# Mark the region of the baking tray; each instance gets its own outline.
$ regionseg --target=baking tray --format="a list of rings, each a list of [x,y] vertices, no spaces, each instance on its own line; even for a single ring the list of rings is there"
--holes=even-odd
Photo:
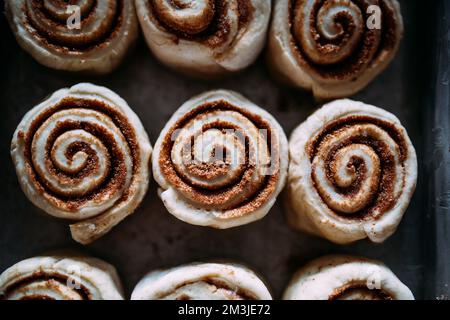
[[[217,230],[189,225],[178,220],[168,213],[157,195],[155,182],[151,181],[148,193],[139,209],[105,236],[91,245],[83,247],[71,239],[67,223],[44,215],[28,200],[20,189],[9,153],[11,139],[16,126],[27,111],[55,90],[85,81],[105,86],[115,91],[124,98],[140,117],[153,144],[170,115],[187,99],[206,90],[221,88],[236,90],[273,114],[288,135],[318,106],[309,93],[283,87],[273,80],[265,65],[263,56],[245,72],[217,82],[204,82],[177,75],[158,63],[151,55],[142,37],[123,65],[111,75],[100,77],[83,76],[54,71],[41,66],[18,46],[2,14],[0,18],[0,89],[0,164],[2,169],[0,188],[0,271],[25,258],[50,250],[65,248],[75,249],[105,259],[117,267],[129,296],[136,282],[149,270],[192,262],[223,258],[245,263],[257,270],[270,286],[275,298],[279,298],[293,272],[309,260],[329,253],[350,253],[382,260],[409,286],[417,298],[433,299],[450,297],[449,238],[449,180],[448,37],[448,21],[442,18],[444,11],[449,9],[449,2],[444,0],[425,6],[423,1],[401,1],[406,33],[399,52],[389,68],[364,90],[352,98],[385,108],[398,116],[408,131],[417,151],[419,162],[419,176],[417,188],[408,210],[397,232],[383,244],[378,245],[363,241],[347,246],[334,245],[325,240],[305,235],[290,229],[286,223],[281,202],[277,203],[265,218],[255,223],[229,230]],[[438,150],[435,143],[439,133],[441,141]],[[440,47],[436,47],[436,39],[440,39]]]

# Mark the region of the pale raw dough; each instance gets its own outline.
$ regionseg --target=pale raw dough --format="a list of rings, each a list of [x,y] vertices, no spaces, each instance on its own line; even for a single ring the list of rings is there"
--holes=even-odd
[[[35,299],[76,300],[88,299],[91,300],[124,300],[122,286],[115,268],[111,265],[99,259],[77,255],[57,255],[39,256],[20,261],[3,272],[0,276],[0,297],[10,300]]]
[[[131,297],[132,300],[157,300],[161,299],[168,300],[239,300],[243,299],[262,300],[271,300],[272,298],[267,288],[260,278],[251,270],[243,266],[235,264],[203,263],[196,263],[165,270],[160,270],[151,272],[144,277],[137,285],[134,290]]]
[[[392,299],[393,300],[414,300],[414,296],[408,287],[403,284],[395,275],[393,272],[382,263],[364,258],[340,255],[330,255],[314,260],[301,269],[293,276],[284,293],[283,300],[322,300],[335,299],[358,300]]]
[[[15,132],[11,146],[11,153],[21,187],[28,198],[38,207],[53,216],[78,221],[70,227],[75,240],[84,244],[89,243],[101,236],[135,210],[142,200],[148,188],[149,176],[149,164],[152,149],[147,135],[139,119],[124,100],[107,88],[86,83],[82,83],[67,89],[58,90],[49,98],[32,109],[25,115]],[[109,143],[114,143],[124,160],[113,166],[112,161],[118,160],[111,157]],[[67,154],[78,142],[88,145],[91,155],[83,151],[75,152],[71,159]],[[101,130],[111,137],[111,141],[103,141],[104,137],[93,131],[86,130],[79,123],[86,123]],[[125,118],[123,125],[127,125],[126,132],[122,132],[118,124],[106,112]],[[81,106],[57,109],[60,104],[71,100],[82,101]],[[61,123],[78,122],[67,131],[60,133],[58,127]],[[89,106],[89,101],[103,105],[112,110],[96,110],[94,106]],[[48,159],[48,142],[56,132],[57,138],[51,141],[50,163]],[[117,180],[108,180],[111,170],[115,170]],[[57,166],[63,177],[53,173],[51,166]],[[89,168],[91,160],[96,160],[97,166]],[[80,178],[70,178],[76,173],[83,174]],[[31,159],[27,156],[30,147]],[[44,114],[47,118],[39,119]],[[70,197],[73,201],[69,201],[66,197]]]
[[[405,129],[394,115],[380,108],[350,100],[338,100],[325,105],[314,113],[293,132],[289,142],[290,154],[290,164],[285,198],[288,220],[293,227],[306,232],[323,237],[340,244],[344,244],[368,237],[371,241],[381,243],[394,233],[408,206],[416,185],[417,175],[417,160],[415,150]],[[350,158],[355,156],[362,160],[366,173],[362,183],[358,187],[358,192],[347,195],[340,192],[333,182],[327,179],[321,168],[326,166],[325,158],[329,154],[327,145],[343,140],[346,135],[364,138],[369,137],[389,145],[390,150],[388,154],[393,156],[393,169],[395,173],[392,191],[388,196],[393,198],[393,205],[383,212],[378,212],[371,199],[378,203],[377,197],[385,190],[379,190],[380,181],[378,169],[383,164],[379,154],[369,145],[362,143],[351,143],[349,147],[339,147],[332,159],[336,165],[336,174],[332,177],[344,187],[349,187],[354,180]],[[315,155],[311,160],[308,150],[309,145],[330,123],[355,117],[369,117],[371,120],[350,124],[342,130],[331,131],[333,135],[327,134],[317,152],[321,156]],[[398,145],[386,130],[376,125],[375,121],[383,121],[394,128],[404,141],[405,149],[404,159],[402,161]],[[372,215],[360,216],[361,212],[369,207],[375,208]],[[318,175],[313,177],[313,165]],[[372,194],[372,198],[366,198]]]
[[[239,21],[238,0],[233,0],[220,1],[226,4],[226,9],[222,19],[230,27],[225,36],[219,32],[212,34],[208,33],[210,29],[214,29],[216,22],[212,15],[210,0],[188,1],[184,0],[180,2],[186,4],[186,9],[174,8],[170,0],[135,0],[138,17],[148,45],[155,56],[162,62],[173,69],[190,75],[204,77],[214,77],[229,73],[240,71],[255,61],[264,46],[271,13],[271,0],[244,0],[251,7],[249,21],[240,26]],[[165,12],[165,17],[171,24],[172,31],[164,23],[158,12]],[[190,31],[189,37],[181,36]]]

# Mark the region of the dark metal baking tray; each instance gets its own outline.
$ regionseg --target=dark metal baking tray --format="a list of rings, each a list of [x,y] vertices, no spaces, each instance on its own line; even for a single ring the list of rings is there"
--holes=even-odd
[[[4,16],[0,16],[0,165],[1,171],[0,196],[0,271],[20,260],[52,249],[73,248],[103,258],[116,266],[129,294],[139,279],[148,271],[157,268],[174,266],[189,262],[222,258],[236,260],[253,267],[268,281],[276,299],[280,297],[287,282],[295,270],[309,260],[330,253],[347,253],[361,255],[382,260],[409,286],[417,298],[450,298],[450,262],[449,121],[449,2],[444,0],[425,5],[423,1],[401,1],[406,33],[399,52],[389,68],[364,90],[352,98],[382,107],[396,114],[406,127],[417,150],[419,162],[419,177],[417,189],[409,208],[397,232],[383,244],[377,245],[364,241],[348,246],[341,246],[291,230],[286,223],[281,204],[279,200],[266,218],[252,224],[228,230],[218,230],[188,225],[169,215],[156,194],[156,183],[152,181],[144,202],[135,213],[94,244],[84,247],[71,240],[67,223],[47,217],[31,204],[20,190],[9,153],[11,136],[25,112],[55,90],[85,81],[107,86],[125,98],[140,117],[153,143],[171,114],[185,101],[194,95],[210,89],[221,88],[236,90],[266,109],[276,117],[288,135],[318,106],[310,94],[280,86],[269,74],[262,55],[257,63],[241,74],[216,82],[203,82],[181,76],[160,65],[151,55],[142,38],[121,67],[111,75],[100,77],[81,76],[50,70],[38,64],[17,45]]]

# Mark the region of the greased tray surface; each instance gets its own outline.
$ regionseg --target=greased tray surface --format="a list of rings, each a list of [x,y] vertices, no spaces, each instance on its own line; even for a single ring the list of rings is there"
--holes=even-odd
[[[17,45],[3,14],[0,18],[1,45],[0,50],[1,65],[0,102],[1,109],[0,130],[0,163],[2,170],[0,188],[0,272],[22,259],[53,249],[75,249],[107,260],[118,268],[128,295],[143,275],[152,269],[175,266],[189,262],[216,259],[229,259],[244,263],[258,271],[271,287],[275,298],[279,298],[290,277],[296,269],[311,259],[330,253],[347,253],[366,256],[382,260],[409,286],[417,298],[435,298],[435,293],[427,280],[437,271],[427,258],[434,256],[429,251],[437,240],[430,230],[431,213],[426,214],[428,182],[424,165],[428,155],[424,153],[427,125],[423,100],[430,83],[428,67],[424,60],[430,57],[423,40],[431,26],[419,19],[420,1],[401,1],[406,33],[400,50],[389,68],[363,91],[352,98],[382,107],[398,116],[408,131],[417,151],[419,162],[419,177],[416,191],[409,208],[397,232],[381,246],[362,241],[349,246],[334,245],[325,240],[305,235],[290,229],[286,223],[281,201],[277,203],[265,218],[255,223],[228,230],[217,230],[189,225],[176,219],[169,214],[157,196],[156,184],[152,179],[148,193],[139,209],[105,236],[91,245],[84,247],[71,240],[68,223],[48,217],[33,206],[20,189],[10,155],[10,141],[17,125],[27,111],[57,89],[85,81],[108,87],[123,97],[139,116],[154,144],[164,125],[174,111],[187,99],[206,90],[222,88],[238,91],[274,115],[288,135],[319,105],[310,94],[280,86],[269,74],[262,57],[245,72],[218,82],[203,82],[178,75],[159,64],[151,55],[142,38],[121,67],[112,74],[101,77],[82,76],[54,71],[41,66]]]

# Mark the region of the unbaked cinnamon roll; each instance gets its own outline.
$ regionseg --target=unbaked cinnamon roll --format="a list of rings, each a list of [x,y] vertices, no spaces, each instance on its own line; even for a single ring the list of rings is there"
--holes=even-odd
[[[169,212],[179,219],[192,224],[223,229],[246,224],[264,217],[273,205],[277,196],[285,184],[288,162],[287,139],[281,127],[273,117],[265,111],[238,94],[230,91],[221,90],[208,92],[195,97],[183,104],[174,114],[162,131],[156,143],[152,160],[154,177],[160,186],[160,196]]]
[[[5,6],[6,14],[12,29],[20,46],[30,54],[40,63],[48,67],[61,70],[104,74],[110,72],[118,66],[125,56],[129,48],[136,39],[138,34],[138,22],[133,1],[123,0],[77,0],[73,1],[49,0],[5,0]]]
[[[348,100],[338,100],[325,105],[311,116],[293,132],[289,143],[290,153],[290,164],[286,194],[287,213],[290,224],[296,228],[328,239],[337,243],[344,244],[368,237],[373,242],[382,242],[394,233],[409,203],[416,186],[417,172],[417,164],[416,153],[405,129],[394,115],[382,109],[359,102]]]
[[[133,300],[271,300],[272,298],[267,288],[260,278],[252,271],[244,266],[233,264],[203,263],[198,263],[172,268],[173,269],[153,271],[148,274],[138,283],[133,292],[131,298]]]
[[[393,58],[399,46],[403,33],[403,24],[399,3],[395,0],[329,0],[325,1],[313,0],[278,0],[275,5],[269,38],[268,61],[275,74],[283,81],[291,85],[311,90],[317,98],[336,98],[349,96],[361,90],[379,74],[383,71]]]
[[[239,71],[253,63],[264,46],[271,10],[271,0],[201,0],[197,1],[177,0],[136,0],[136,7],[139,20],[149,47],[153,53],[161,62],[175,70],[191,75],[203,77],[215,77],[225,74]]]
[[[53,255],[49,256],[40,256],[27,259],[20,262],[9,268],[0,275],[0,300],[123,300],[122,287],[115,268],[111,265],[99,259],[81,256],[72,256]]]
[[[390,269],[380,262],[363,258],[339,255],[327,256],[314,260],[298,271],[293,277],[285,291],[282,299],[289,300],[414,300],[414,296],[408,287],[401,282]]]
[[[57,91],[49,98],[35,107],[26,114],[17,129],[12,140],[11,153],[21,187],[28,198],[37,206],[52,216],[77,221],[70,226],[73,239],[86,245],[101,236],[135,210],[142,200],[148,188],[150,155],[152,150],[146,133],[139,119],[124,100],[109,89],[85,83]]]

